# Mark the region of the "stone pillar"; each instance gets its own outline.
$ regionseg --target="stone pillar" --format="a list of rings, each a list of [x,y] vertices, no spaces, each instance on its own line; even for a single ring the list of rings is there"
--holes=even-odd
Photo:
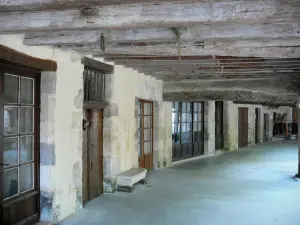
[[[258,127],[259,125],[258,130],[259,141],[261,144],[264,140],[264,112],[262,108],[258,108]]]
[[[204,154],[207,155],[214,155],[215,153],[215,101],[209,101],[204,103]]]
[[[224,149],[230,150],[234,150],[238,148],[238,124],[237,115],[238,117],[237,106],[231,101],[224,101],[223,103],[224,111],[223,115],[224,133]]]
[[[55,188],[51,182],[51,175],[56,158],[55,157],[55,116],[56,94],[56,72],[42,72],[41,77],[41,91],[40,124],[40,181],[41,201],[40,205],[41,209],[41,221],[52,221],[54,216],[53,211],[54,190]]]

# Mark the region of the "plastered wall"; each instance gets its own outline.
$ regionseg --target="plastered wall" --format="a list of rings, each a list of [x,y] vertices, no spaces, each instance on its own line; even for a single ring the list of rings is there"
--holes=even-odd
[[[41,106],[40,137],[41,179],[40,177],[41,197],[41,220],[52,221],[60,221],[82,207],[82,123],[83,87],[81,57],[77,54],[47,47],[30,47],[22,45],[23,35],[0,35],[0,44],[4,45],[11,48],[31,56],[44,59],[51,59],[57,62],[58,67],[56,73],[52,72],[43,72],[41,78]]]
[[[269,107],[258,105],[235,104],[230,101],[225,101],[224,104],[224,148],[229,150],[233,150],[238,148],[238,108],[241,107],[248,108],[248,145],[250,146],[255,144],[255,108],[259,108],[259,142],[263,142],[265,138],[264,129],[264,112],[269,114],[268,128],[267,135],[270,139],[272,137],[273,125],[273,112],[279,113],[284,114],[282,113],[287,113],[289,122],[292,118],[290,118],[292,114],[292,107],[280,107],[277,109],[269,109]]]
[[[162,82],[131,69],[116,65],[113,74],[107,76],[106,89],[106,98],[110,105],[104,112],[104,192],[113,192],[115,189],[115,181],[116,175],[133,167],[138,167],[138,144],[139,140],[138,133],[138,126],[137,122],[138,118],[138,103],[139,99],[149,100],[153,101],[154,113],[154,165],[155,168],[162,168],[171,165],[172,159],[172,152],[171,117],[172,107],[171,103],[162,101]]]

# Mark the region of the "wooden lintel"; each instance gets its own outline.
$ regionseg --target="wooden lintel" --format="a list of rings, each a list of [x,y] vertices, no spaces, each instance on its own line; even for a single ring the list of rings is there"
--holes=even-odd
[[[108,74],[112,74],[114,71],[114,66],[104,63],[101,62],[87,57],[83,57],[81,60],[81,63],[86,66],[92,67],[93,68],[104,72]]]
[[[56,71],[57,69],[57,64],[55,61],[42,59],[30,56],[21,52],[19,52],[6,46],[0,44],[0,59],[13,63],[21,65],[27,67],[36,69],[40,71]]]
[[[83,109],[92,109],[101,110],[106,108],[109,104],[108,102],[104,102],[92,101],[84,101],[83,105]]]

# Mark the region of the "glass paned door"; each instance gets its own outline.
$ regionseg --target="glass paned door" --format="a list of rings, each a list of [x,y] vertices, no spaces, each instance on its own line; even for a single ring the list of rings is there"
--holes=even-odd
[[[153,167],[153,101],[139,100],[139,115],[138,128],[139,150],[139,166],[148,169],[152,169]]]
[[[25,77],[22,77],[10,74],[4,74],[4,140],[3,138],[4,146],[4,190],[4,201],[10,198],[21,194],[34,188],[34,153],[34,79]],[[29,92],[25,92],[27,88]]]
[[[7,64],[0,64],[1,72],[0,76],[1,86],[0,99],[2,120],[1,125],[0,160],[0,179],[4,182],[0,182],[0,206],[1,211],[0,224],[6,224],[8,225],[21,223],[28,224],[26,223],[37,221],[39,217],[39,186],[37,182],[37,178],[39,173],[38,156],[38,126],[37,126],[39,115],[39,101],[36,94],[38,84],[36,71],[18,66]]]

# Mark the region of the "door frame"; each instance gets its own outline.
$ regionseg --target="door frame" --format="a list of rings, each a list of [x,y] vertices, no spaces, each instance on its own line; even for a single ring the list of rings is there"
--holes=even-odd
[[[150,157],[150,161],[151,165],[146,169],[153,169],[154,167],[154,123],[154,102],[150,100],[138,99],[139,104],[141,108],[140,109],[140,113],[139,117],[140,121],[140,126],[139,128],[141,133],[140,134],[140,138],[138,141],[140,142],[139,147],[140,149],[138,159],[139,166],[142,167],[146,168],[145,158],[148,156]],[[152,104],[151,111],[152,120],[151,121],[152,124],[151,129],[152,141],[151,139],[152,152],[147,154],[144,153],[144,132],[145,128],[144,121],[144,107],[145,103]]]
[[[37,208],[36,213],[27,218],[24,218],[23,220],[16,222],[17,224],[21,223],[23,225],[30,224],[34,222],[38,222],[40,218],[40,152],[40,87],[41,71],[37,69],[26,67],[19,64],[12,63],[5,60],[0,60],[0,81],[1,85],[0,90],[0,117],[3,118],[4,116],[4,74],[6,73],[14,75],[21,77],[28,77],[34,79],[34,102],[33,106],[34,114],[33,118],[34,118],[33,134],[34,138],[34,158],[33,162],[34,166],[34,171],[33,175],[34,183],[34,188],[25,192],[12,197],[4,201],[3,191],[3,187],[4,186],[0,185],[0,216],[1,222],[4,218],[3,206],[15,209],[18,202],[25,201],[32,196],[36,195],[35,207]],[[4,121],[0,120],[0,163],[4,163],[4,152],[1,148],[4,144]],[[3,181],[4,177],[4,166],[0,166],[0,180]]]

